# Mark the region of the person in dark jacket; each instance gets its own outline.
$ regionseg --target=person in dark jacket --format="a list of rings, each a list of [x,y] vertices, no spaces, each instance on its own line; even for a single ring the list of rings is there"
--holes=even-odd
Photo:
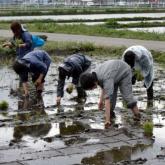
[[[91,60],[86,56],[80,53],[78,53],[70,56],[64,60],[63,64],[60,65],[58,69],[59,71],[59,75],[57,89],[57,97],[56,101],[57,105],[60,105],[61,101],[62,96],[63,98],[64,93],[64,89],[65,81],[66,77],[72,77],[72,85],[73,83],[76,87],[76,89],[78,94],[78,98],[82,98],[86,97],[86,94],[84,90],[80,87],[79,82],[79,78],[82,73],[88,71],[91,65]],[[69,88],[73,88],[72,87],[68,87],[67,90],[69,94]],[[71,91],[70,92],[71,94]]]
[[[18,59],[20,59],[26,54],[30,52],[34,49],[32,42],[32,35],[25,29],[24,29],[20,23],[16,21],[15,21],[13,22],[12,22],[10,27],[14,35],[11,41],[7,42],[3,44],[3,47],[7,47],[11,48],[16,47],[16,54]]]
[[[25,55],[23,58],[19,59],[16,60],[13,65],[13,68],[16,73],[19,74],[20,78],[23,83],[23,87],[25,96],[27,96],[29,95],[28,86],[28,73],[31,73],[32,77],[32,81],[33,81],[36,87],[36,89],[39,95],[42,92],[44,84],[44,80],[49,68],[51,61],[50,57],[47,52],[46,52],[42,50],[35,50]]]

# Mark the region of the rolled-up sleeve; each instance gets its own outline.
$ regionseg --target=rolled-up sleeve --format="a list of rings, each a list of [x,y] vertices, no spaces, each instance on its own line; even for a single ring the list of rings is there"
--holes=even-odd
[[[57,97],[63,97],[64,93],[64,92],[65,78],[60,78],[60,76],[58,80],[57,91]]]
[[[49,55],[47,55],[49,54],[45,52],[46,54],[44,57],[44,62],[47,66],[47,70],[49,68],[51,61],[51,59]]]
[[[103,84],[104,95],[104,99],[108,99],[109,98],[113,95],[114,89],[114,79],[106,79]]]

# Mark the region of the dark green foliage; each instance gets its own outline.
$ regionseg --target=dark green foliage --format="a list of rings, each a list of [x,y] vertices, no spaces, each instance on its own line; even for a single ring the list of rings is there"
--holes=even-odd
[[[0,102],[0,109],[3,110],[7,110],[9,106],[8,102],[4,100]]]
[[[106,26],[110,28],[118,28],[120,25],[118,23],[115,19],[110,19],[106,22]]]

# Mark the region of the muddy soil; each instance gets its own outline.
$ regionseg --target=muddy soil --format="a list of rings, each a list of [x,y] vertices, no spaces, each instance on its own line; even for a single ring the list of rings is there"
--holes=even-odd
[[[72,94],[65,93],[62,103],[60,107],[55,106],[56,89],[58,76],[57,73],[57,68],[58,64],[53,63],[51,66],[45,82],[45,89],[41,97],[37,97],[32,83],[31,86],[31,93],[29,98],[23,98],[19,86],[19,77],[8,67],[0,67],[0,100],[6,100],[9,104],[9,109],[5,111],[0,110],[0,164],[27,164],[31,165],[42,164],[53,164],[69,165],[73,164],[86,165],[111,165],[115,164],[122,165],[134,165],[139,164],[152,165],[165,165],[165,100],[165,69],[155,64],[154,98],[154,102],[147,102],[146,94],[146,90],[143,86],[143,82],[137,82],[135,86],[133,86],[134,94],[139,100],[138,105],[140,108],[142,115],[142,121],[138,123],[132,120],[132,112],[125,108],[119,93],[116,109],[115,108],[116,117],[111,128],[107,130],[104,129],[104,112],[97,110],[97,103],[99,95],[99,89],[88,92],[88,96],[86,101],[76,99],[76,91],[74,90]],[[143,123],[148,120],[148,121],[152,121],[154,125],[153,136],[147,138],[144,134],[144,131],[142,127]],[[67,80],[69,83],[71,80]]]

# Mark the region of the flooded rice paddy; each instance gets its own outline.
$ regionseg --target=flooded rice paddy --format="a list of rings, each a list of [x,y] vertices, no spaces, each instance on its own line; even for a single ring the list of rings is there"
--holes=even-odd
[[[0,17],[1,22],[2,21],[23,20],[48,20],[46,19],[55,20],[97,20],[101,19],[116,18],[126,18],[143,17],[156,18],[160,17],[164,17],[165,15],[165,13],[124,13],[126,14],[122,13],[124,14],[88,14],[72,15],[52,15],[36,16],[4,16]]]
[[[110,165],[117,164],[122,165],[129,164],[134,165],[138,164],[155,165],[165,165],[165,76],[165,69],[155,64],[154,97],[155,97],[153,102],[147,102],[146,92],[142,82],[138,82],[134,87],[134,94],[139,100],[138,105],[141,111],[143,117],[141,122],[137,123],[132,120],[132,112],[124,108],[120,93],[119,95],[117,105],[115,110],[116,118],[113,122],[113,126],[107,130],[104,129],[104,115],[102,111],[98,111],[97,107],[97,103],[99,96],[99,89],[88,92],[88,96],[86,101],[76,99],[76,90],[70,95],[66,93],[60,107],[55,106],[57,79],[58,78],[57,69],[58,64],[53,63],[51,66],[46,79],[44,91],[42,97],[37,97],[32,85],[31,94],[29,98],[23,98],[20,94],[21,92],[19,88],[19,78],[10,67],[0,67],[0,100],[6,100],[9,104],[9,109],[5,111],[0,110],[0,164],[7,163],[38,165],[47,164],[52,165],[56,164],[67,165],[75,164],[84,165]],[[146,120],[154,122],[153,137],[145,137],[143,133],[142,125]]]

